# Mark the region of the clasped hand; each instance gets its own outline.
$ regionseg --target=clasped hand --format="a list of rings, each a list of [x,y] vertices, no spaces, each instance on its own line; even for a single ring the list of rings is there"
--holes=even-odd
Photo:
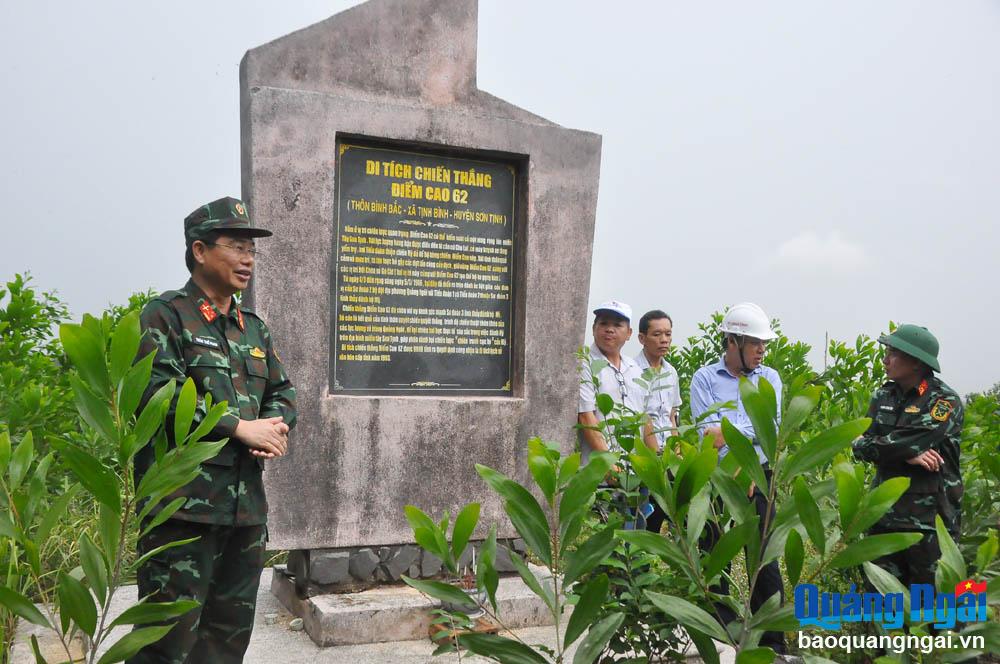
[[[282,416],[253,420],[240,420],[233,435],[249,448],[252,455],[266,459],[285,455],[287,450],[289,426],[283,422]]]
[[[912,458],[907,459],[907,463],[920,466],[931,472],[938,472],[940,468],[945,462],[942,456],[935,449],[929,449]]]

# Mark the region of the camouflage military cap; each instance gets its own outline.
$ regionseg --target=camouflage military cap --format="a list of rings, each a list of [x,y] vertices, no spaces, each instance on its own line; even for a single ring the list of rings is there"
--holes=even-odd
[[[900,325],[891,335],[880,335],[878,342],[896,349],[921,361],[935,371],[940,371],[940,365],[938,360],[939,346],[938,340],[927,328],[911,324]]]
[[[230,197],[225,197],[201,206],[186,217],[184,221],[185,242],[188,246],[195,241],[204,239],[211,231],[239,231],[241,235],[252,237],[266,237],[271,236],[272,232],[261,228],[251,227],[246,206],[241,200]]]

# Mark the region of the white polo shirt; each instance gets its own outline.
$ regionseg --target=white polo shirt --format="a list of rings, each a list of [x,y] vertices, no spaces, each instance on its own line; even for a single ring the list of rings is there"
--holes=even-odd
[[[615,403],[622,404],[637,412],[645,412],[646,391],[634,381],[642,376],[642,370],[634,360],[621,354],[621,367],[616,369],[594,343],[590,348],[590,360],[603,360],[608,364],[597,373],[598,385],[595,389],[590,368],[581,362],[578,413],[594,412],[599,421],[604,421],[604,416],[596,406],[597,393],[605,393],[612,397]],[[578,431],[578,438],[583,464],[589,460],[590,446],[584,441],[582,431]],[[608,435],[606,441],[610,450],[617,451],[621,450],[612,436]]]
[[[660,368],[653,378],[648,381],[649,387],[644,406],[644,411],[649,414],[660,450],[662,450],[667,439],[671,434],[670,429],[673,425],[670,415],[674,408],[679,408],[682,403],[679,387],[679,378],[675,369],[664,358],[661,362]],[[644,374],[651,366],[644,352],[640,352],[635,358],[636,364]]]

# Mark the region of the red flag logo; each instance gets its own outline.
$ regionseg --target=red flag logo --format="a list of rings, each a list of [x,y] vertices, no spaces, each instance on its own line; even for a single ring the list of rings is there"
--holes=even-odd
[[[977,594],[987,592],[987,585],[986,581],[978,582],[970,579],[959,583],[955,585],[955,595],[957,596],[969,592]]]

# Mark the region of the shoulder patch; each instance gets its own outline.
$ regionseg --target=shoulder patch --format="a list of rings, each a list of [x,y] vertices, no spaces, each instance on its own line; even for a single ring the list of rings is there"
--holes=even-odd
[[[938,399],[934,404],[930,412],[932,418],[937,421],[943,422],[948,420],[954,410],[954,406],[947,399]]]

